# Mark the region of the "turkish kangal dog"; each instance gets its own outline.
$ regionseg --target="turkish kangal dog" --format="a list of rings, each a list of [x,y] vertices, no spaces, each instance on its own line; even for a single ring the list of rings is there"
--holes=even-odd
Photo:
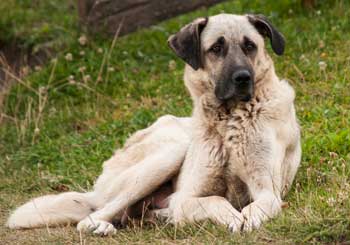
[[[114,233],[116,230],[112,222],[123,222],[130,216],[140,215],[144,205],[148,205],[148,213],[156,217],[162,217],[176,224],[187,222],[196,222],[208,219],[214,222],[225,225],[232,231],[244,231],[259,227],[264,221],[278,214],[281,210],[282,198],[290,188],[298,168],[301,156],[300,133],[293,103],[295,95],[293,89],[285,80],[281,80],[277,77],[272,60],[265,49],[264,37],[269,39],[273,51],[278,55],[282,55],[284,51],[284,38],[266,18],[260,15],[243,15],[221,14],[207,18],[199,18],[184,27],[168,40],[170,48],[186,63],[184,80],[193,100],[194,107],[192,117],[182,118],[171,116],[163,116],[148,128],[139,131],[129,138],[122,149],[118,149],[112,157],[104,163],[102,173],[91,192],[85,193],[71,192],[35,198],[14,211],[6,224],[11,228],[28,228],[69,223],[77,223],[78,231],[88,231],[103,235]]]

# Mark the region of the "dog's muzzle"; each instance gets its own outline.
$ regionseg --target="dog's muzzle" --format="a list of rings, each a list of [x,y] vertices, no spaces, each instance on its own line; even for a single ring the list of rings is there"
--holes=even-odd
[[[233,72],[231,78],[218,83],[215,89],[215,95],[219,100],[224,102],[233,99],[237,101],[241,101],[246,102],[250,100],[253,96],[254,91],[254,87],[253,74],[249,70],[245,69],[240,69]]]

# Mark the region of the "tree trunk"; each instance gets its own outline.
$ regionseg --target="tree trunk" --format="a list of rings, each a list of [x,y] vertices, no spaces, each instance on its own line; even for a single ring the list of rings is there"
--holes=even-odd
[[[106,33],[112,35],[115,33],[121,23],[123,23],[121,27],[120,34],[121,35],[135,31],[139,28],[146,27],[177,15],[192,11],[201,7],[208,7],[225,0],[78,0],[78,8],[80,17],[83,23],[85,23],[90,31]]]
[[[314,8],[316,4],[316,0],[302,0],[302,6],[305,8],[311,10],[309,9],[314,9]]]

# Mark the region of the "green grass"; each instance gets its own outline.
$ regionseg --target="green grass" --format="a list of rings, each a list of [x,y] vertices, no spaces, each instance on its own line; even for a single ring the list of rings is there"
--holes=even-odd
[[[110,157],[116,147],[120,147],[129,134],[150,124],[158,117],[164,114],[173,114],[179,116],[190,115],[192,104],[182,82],[183,63],[173,55],[166,44],[167,37],[193,18],[222,12],[237,13],[255,12],[267,15],[286,37],[287,45],[286,54],[282,57],[273,56],[277,72],[281,78],[286,77],[297,91],[296,106],[302,130],[302,162],[293,188],[286,199],[289,205],[277,218],[265,223],[261,229],[247,234],[229,234],[225,228],[207,223],[178,229],[160,224],[155,226],[135,227],[121,230],[113,237],[101,238],[84,234],[80,238],[74,227],[66,227],[20,231],[11,231],[0,225],[0,244],[75,243],[82,241],[91,244],[118,242],[147,243],[274,243],[281,244],[350,242],[350,38],[350,3],[346,1],[320,1],[316,11],[306,11],[300,8],[299,1],[238,1],[220,4],[207,10],[193,12],[116,40],[115,47],[111,49],[112,41],[90,36],[85,47],[79,44],[78,39],[82,34],[77,27],[74,7],[63,1],[35,1],[38,5],[34,8],[30,8],[32,1],[11,0],[0,2],[0,9],[7,14],[0,16],[0,32],[7,40],[20,39],[25,44],[35,46],[47,42],[56,42],[65,48],[57,52],[57,58],[49,62],[42,70],[33,73],[12,87],[4,101],[0,131],[0,216],[1,224],[5,222],[10,210],[32,197],[65,189],[80,191],[90,189],[101,170],[101,163]],[[47,31],[38,31],[32,26],[46,26]],[[320,69],[319,61],[327,62],[326,70]],[[69,52],[74,59],[68,62],[65,57]],[[176,62],[176,68],[169,67],[170,62]]]
[[[60,1],[54,0],[6,0],[0,2],[0,12],[2,13],[0,19],[0,44],[7,44],[15,41],[18,47],[29,49],[35,52],[42,48],[49,49],[55,49],[72,40],[77,33],[75,29],[78,25],[76,12],[73,0]]]

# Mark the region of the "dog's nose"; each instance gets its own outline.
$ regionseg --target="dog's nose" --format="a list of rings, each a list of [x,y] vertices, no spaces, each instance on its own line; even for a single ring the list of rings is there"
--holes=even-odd
[[[249,82],[250,84],[252,78],[251,73],[247,70],[239,70],[235,72],[234,72],[232,76],[233,81],[239,85],[243,86],[245,85],[249,85]]]

